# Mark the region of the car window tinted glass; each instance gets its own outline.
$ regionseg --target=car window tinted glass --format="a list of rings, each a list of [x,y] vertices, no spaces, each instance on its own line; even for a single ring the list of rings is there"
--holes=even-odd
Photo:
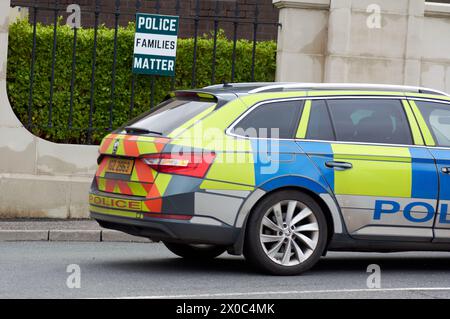
[[[287,139],[294,138],[298,123],[300,113],[302,108],[303,102],[299,101],[287,101],[283,102],[276,102],[264,104],[257,107],[242,119],[233,129],[233,133],[241,136],[245,136],[255,138],[280,138]]]
[[[336,137],[338,141],[392,144],[412,144],[412,137],[407,119],[401,100],[377,99],[342,99],[337,100],[327,100],[336,133]]]
[[[420,110],[425,120],[431,131],[438,146],[450,147],[450,105],[442,103],[435,102],[415,101]]]
[[[311,110],[308,126],[306,138],[314,140],[334,140],[335,138],[332,125],[327,108],[325,100],[313,100]]]
[[[180,99],[172,99],[162,103],[162,104],[158,107],[132,120],[121,129],[122,130],[126,127],[130,128],[143,129],[165,136],[186,122],[215,104],[214,102],[196,101]]]

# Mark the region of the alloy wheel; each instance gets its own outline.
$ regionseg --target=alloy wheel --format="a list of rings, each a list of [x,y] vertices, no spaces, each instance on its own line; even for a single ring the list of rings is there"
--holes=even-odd
[[[318,244],[319,238],[319,225],[313,211],[305,204],[296,200],[286,200],[273,205],[263,216],[260,228],[260,242],[266,254],[272,261],[283,266],[295,266],[306,261],[313,253]]]

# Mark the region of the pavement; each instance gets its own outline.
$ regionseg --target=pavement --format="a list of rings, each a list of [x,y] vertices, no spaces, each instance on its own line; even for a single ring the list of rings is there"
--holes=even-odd
[[[120,232],[101,228],[96,221],[87,219],[79,220],[40,219],[4,219],[0,221],[0,242],[9,241],[73,241],[96,242],[104,241],[121,242],[150,242],[149,239],[133,236]]]
[[[231,298],[235,299],[250,298],[254,299],[273,298],[289,299],[348,298],[405,298],[450,298],[450,253],[436,253],[420,252],[384,254],[372,253],[329,253],[310,271],[301,276],[285,277],[268,276],[257,272],[247,264],[243,258],[224,254],[218,258],[208,261],[189,261],[176,257],[161,244],[113,242],[0,242],[0,298],[146,298],[150,299],[167,298]],[[371,289],[366,285],[370,275],[367,271],[368,265],[377,264],[381,269],[380,288]]]

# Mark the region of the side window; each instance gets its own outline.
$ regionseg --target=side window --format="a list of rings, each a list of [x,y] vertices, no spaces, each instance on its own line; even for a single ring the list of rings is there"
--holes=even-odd
[[[412,136],[408,121],[401,100],[375,99],[344,99],[342,100],[327,100],[336,133],[336,137],[338,141],[392,144],[403,144],[408,145],[412,144]]]
[[[323,100],[313,100],[312,103],[310,116],[307,130],[306,139],[317,140],[322,140],[331,141],[335,140],[333,129],[329,114],[327,108],[326,102]]]
[[[415,102],[422,114],[438,146],[450,147],[450,105],[436,102],[415,101]]]
[[[295,132],[303,105],[303,101],[286,101],[284,102],[274,102],[261,105],[257,107],[243,118],[233,129],[233,133],[237,135],[255,138],[278,138],[289,139],[294,138]]]

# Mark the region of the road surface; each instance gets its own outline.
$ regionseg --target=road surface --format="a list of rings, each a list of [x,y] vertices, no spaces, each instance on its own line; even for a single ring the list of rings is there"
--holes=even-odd
[[[173,255],[161,244],[130,243],[22,242],[0,242],[0,298],[220,298],[382,298],[450,298],[450,253],[407,253],[385,254],[351,253],[330,253],[311,271],[301,276],[289,277],[281,277],[269,276],[258,273],[248,266],[242,257],[236,257],[225,254],[215,260],[204,262],[187,261]],[[368,289],[367,280],[371,274],[367,272],[367,267],[373,263],[381,267],[381,289]],[[77,266],[68,269],[68,265],[79,265],[80,274],[77,278]],[[73,287],[79,284],[81,288],[68,288],[67,282],[70,275],[69,285]]]

